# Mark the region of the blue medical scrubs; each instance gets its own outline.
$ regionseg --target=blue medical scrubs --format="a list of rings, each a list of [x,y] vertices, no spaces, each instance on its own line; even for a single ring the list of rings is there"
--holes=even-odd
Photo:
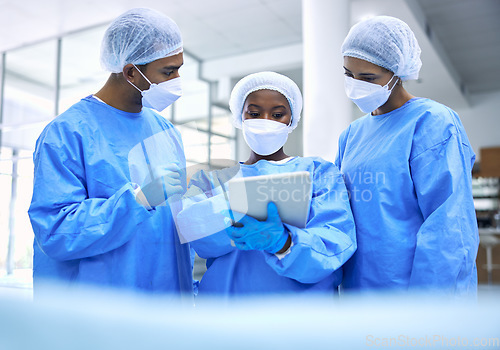
[[[65,284],[85,284],[121,288],[144,292],[177,294],[181,292],[192,293],[191,261],[188,245],[179,243],[170,206],[148,210],[136,202],[129,169],[137,172],[140,165],[130,158],[130,150],[146,147],[149,141],[160,135],[165,149],[160,158],[166,164],[174,162],[185,169],[185,159],[180,135],[170,122],[148,108],[143,108],[140,113],[129,113],[114,108],[90,96],[81,100],[51,122],[44,130],[37,141],[34,157],[34,188],[29,214],[35,235],[33,276],[36,290],[40,282],[51,280]],[[143,152],[143,158],[148,156],[148,152]],[[149,157],[158,156],[150,152]]]
[[[215,295],[224,297],[279,293],[325,293],[333,295],[342,280],[342,266],[352,255],[356,248],[354,223],[344,182],[339,171],[335,165],[318,157],[295,157],[283,163],[261,160],[251,165],[242,164],[237,168],[229,168],[213,172],[199,172],[191,179],[188,193],[195,191],[201,194],[194,204],[186,205],[184,210],[178,218],[186,223],[178,223],[188,231],[196,231],[200,233],[209,230],[217,231],[218,220],[217,211],[228,207],[221,192],[227,190],[227,181],[238,173],[243,177],[301,171],[308,171],[312,175],[313,185],[310,209],[306,227],[302,229],[286,224],[292,239],[292,246],[286,255],[277,255],[258,250],[242,251],[231,245],[230,239],[223,230],[216,233],[190,242],[200,257],[207,259],[207,270],[200,283],[198,296]]]
[[[475,263],[479,239],[471,186],[471,172],[475,156],[460,120],[453,110],[432,100],[415,97],[396,110],[382,115],[367,115],[353,122],[340,136],[337,163],[343,174],[351,197],[351,205],[356,223],[358,250],[346,264],[343,286],[347,289],[366,290],[382,289],[389,290],[433,290],[455,295],[475,295],[477,288],[477,272]]]

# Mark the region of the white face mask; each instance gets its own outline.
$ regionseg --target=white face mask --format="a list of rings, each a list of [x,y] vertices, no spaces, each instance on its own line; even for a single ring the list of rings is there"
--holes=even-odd
[[[265,119],[248,119],[243,121],[242,128],[244,138],[249,147],[257,154],[265,156],[272,154],[279,150],[286,142],[289,134],[289,126],[285,124],[276,121]]]
[[[152,108],[160,112],[175,102],[182,94],[182,87],[180,77],[174,78],[158,84],[150,82],[148,78],[134,65],[142,76],[150,83],[149,89],[142,91],[129,81],[129,83],[142,93],[142,105],[145,107]]]
[[[395,85],[389,90],[389,85],[395,76],[394,74],[393,76],[387,84],[383,86],[376,84],[367,82],[362,80],[358,80],[351,77],[345,76],[345,90],[347,95],[359,108],[363,113],[370,113],[386,103]]]

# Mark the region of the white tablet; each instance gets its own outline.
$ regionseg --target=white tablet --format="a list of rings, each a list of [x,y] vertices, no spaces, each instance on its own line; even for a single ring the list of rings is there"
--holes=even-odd
[[[272,201],[277,205],[278,210],[281,220],[285,223],[301,228],[306,226],[312,194],[312,181],[310,173],[306,171],[295,172],[239,178],[232,179],[228,182],[230,207],[234,211],[240,212],[253,217],[259,220],[266,220],[267,216],[267,204]]]

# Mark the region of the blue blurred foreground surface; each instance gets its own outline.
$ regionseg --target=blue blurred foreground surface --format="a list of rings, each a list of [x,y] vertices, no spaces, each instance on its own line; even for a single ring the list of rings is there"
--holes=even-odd
[[[59,288],[45,289],[44,295],[35,294],[35,301],[10,293],[0,293],[0,349],[12,350],[25,349],[77,350],[86,349],[276,349],[284,346],[288,349],[338,349],[423,348],[500,349],[500,299],[497,294],[483,293],[477,302],[424,297],[419,295],[401,297],[397,295],[351,296],[339,299],[323,298],[295,298],[283,297],[240,299],[230,302],[206,300],[193,307],[192,301],[132,294],[117,294],[112,291]]]

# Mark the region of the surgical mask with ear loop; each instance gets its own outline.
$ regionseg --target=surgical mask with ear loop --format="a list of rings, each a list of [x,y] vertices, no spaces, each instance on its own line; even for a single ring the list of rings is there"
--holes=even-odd
[[[397,82],[389,89],[390,82],[396,77],[393,75],[387,84],[383,86],[374,83],[370,83],[362,80],[358,80],[348,76],[345,76],[345,90],[347,95],[359,108],[363,113],[371,113],[387,102],[392,91],[397,84]]]
[[[290,130],[291,120],[288,125],[280,122],[266,119],[245,119],[242,124],[242,129],[244,138],[249,147],[257,154],[265,156],[273,154],[281,148],[287,142],[288,134],[292,131]]]
[[[131,82],[128,79],[127,81],[139,91],[141,92],[142,96],[142,105],[145,107],[152,108],[160,112],[175,102],[182,94],[182,89],[180,77],[174,78],[158,84],[150,82],[148,78],[134,65],[134,66],[150,85],[149,89],[142,91]]]

